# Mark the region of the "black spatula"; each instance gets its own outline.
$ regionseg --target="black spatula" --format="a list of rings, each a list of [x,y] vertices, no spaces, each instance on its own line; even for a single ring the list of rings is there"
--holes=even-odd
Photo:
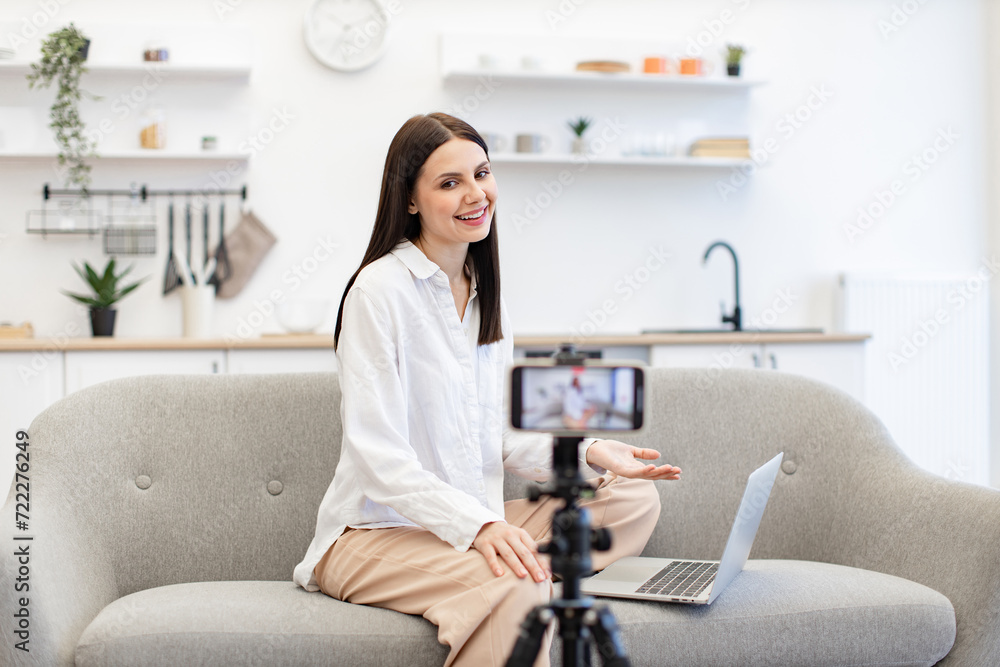
[[[164,280],[163,294],[166,295],[181,285],[181,281],[176,264],[176,258],[174,252],[174,211],[173,200],[171,199],[168,206],[168,260],[165,273]]]
[[[208,282],[218,288],[220,284],[231,276],[231,268],[224,236],[225,212],[224,198],[220,198],[219,221],[219,241],[215,251],[216,267]]]

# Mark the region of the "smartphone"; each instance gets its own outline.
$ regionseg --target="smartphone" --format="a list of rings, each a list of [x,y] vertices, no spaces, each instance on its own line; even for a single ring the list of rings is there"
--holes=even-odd
[[[580,365],[555,365],[551,362],[540,362],[513,366],[511,373],[511,424],[514,429],[573,435],[607,432],[616,433],[636,431],[642,428],[644,413],[643,409],[644,375],[642,367],[634,365],[614,365],[597,363]]]

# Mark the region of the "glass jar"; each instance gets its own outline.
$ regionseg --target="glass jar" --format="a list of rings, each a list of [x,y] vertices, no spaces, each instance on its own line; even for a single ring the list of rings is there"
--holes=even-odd
[[[140,144],[143,149],[161,149],[165,148],[166,142],[166,132],[165,113],[163,109],[156,105],[149,105],[143,112],[140,121]]]
[[[164,62],[168,61],[169,53],[162,40],[152,40],[146,43],[143,54],[144,61],[151,62]]]

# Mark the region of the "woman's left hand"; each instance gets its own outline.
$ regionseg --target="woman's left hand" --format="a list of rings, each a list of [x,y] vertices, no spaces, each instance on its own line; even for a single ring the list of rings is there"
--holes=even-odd
[[[587,449],[587,463],[599,466],[617,474],[622,477],[655,480],[677,480],[682,472],[680,468],[667,464],[659,466],[651,464],[645,464],[636,459],[653,460],[660,458],[660,453],[655,450],[635,447],[619,441],[611,440],[597,440]]]

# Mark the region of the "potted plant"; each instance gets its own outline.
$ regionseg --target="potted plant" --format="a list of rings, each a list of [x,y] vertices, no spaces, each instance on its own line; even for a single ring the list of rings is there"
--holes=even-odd
[[[729,76],[739,76],[741,63],[742,59],[747,50],[742,46],[733,44],[727,44],[726,49],[726,55],[727,71]]]
[[[119,287],[119,281],[134,267],[130,266],[120,273],[115,275],[115,260],[111,257],[102,274],[98,274],[86,261],[82,270],[77,264],[72,265],[82,279],[88,283],[94,293],[93,297],[81,295],[63,291],[64,294],[90,307],[93,336],[112,336],[116,312],[112,307],[117,302],[132,291],[148,278],[144,278],[127,286]]]
[[[59,149],[58,161],[61,168],[67,169],[65,177],[67,188],[75,184],[85,191],[91,180],[90,175],[91,166],[85,162],[86,158],[95,157],[96,142],[85,135],[85,126],[79,115],[78,102],[85,96],[96,100],[101,98],[80,89],[80,78],[87,70],[85,63],[90,42],[71,22],[68,26],[50,34],[42,43],[40,62],[31,64],[31,71],[27,76],[30,88],[48,88],[54,80],[58,82],[58,89],[55,100],[50,110],[51,126]]]
[[[590,118],[580,117],[575,120],[567,122],[568,125],[573,132],[575,137],[572,143],[572,151],[574,154],[583,155],[587,153],[588,146],[583,137],[584,132],[588,129],[592,122]]]

